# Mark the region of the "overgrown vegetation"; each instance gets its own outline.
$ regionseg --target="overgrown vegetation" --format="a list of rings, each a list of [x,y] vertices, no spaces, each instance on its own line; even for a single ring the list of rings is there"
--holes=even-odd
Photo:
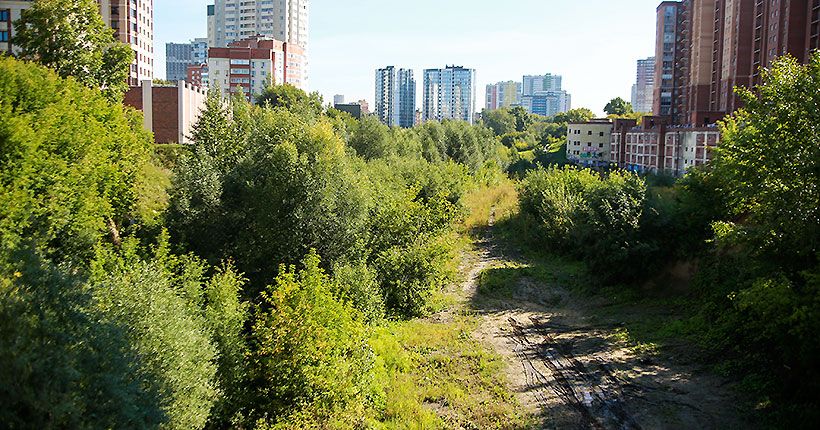
[[[469,354],[475,365],[452,364],[459,377],[411,387],[415,394],[400,407],[394,394],[410,388],[394,385],[398,374],[415,384],[425,377],[407,368],[428,359],[415,356],[403,322],[441,307],[440,291],[457,276],[459,227],[469,213],[466,196],[491,181],[500,181],[509,159],[499,140],[483,127],[454,122],[431,123],[413,130],[392,130],[380,124],[326,113],[309,96],[293,88],[272,88],[261,107],[239,98],[226,102],[212,93],[188,147],[152,146],[150,135],[142,131],[138,113],[114,103],[97,88],[90,88],[33,64],[0,58],[1,202],[0,217],[0,360],[0,419],[16,428],[41,427],[283,428],[446,425],[448,421],[425,409],[436,391],[455,406],[454,419],[509,428],[502,416],[515,409],[493,369],[500,363],[473,340],[454,343],[436,328],[449,348],[441,354]],[[475,409],[479,401],[498,407],[479,414]]]
[[[325,112],[319,97],[288,86],[272,86],[252,105],[240,97],[227,102],[212,93],[192,136],[193,146],[154,148],[138,113],[117,103],[130,59],[106,32],[90,0],[62,2],[39,0],[23,20],[29,26],[19,35],[25,57],[42,65],[0,57],[0,422],[11,428],[517,428],[526,424],[498,373],[502,363],[471,337],[473,318],[456,312],[443,322],[415,319],[434,310],[443,287],[455,280],[461,232],[500,220],[519,226],[517,233],[540,251],[582,259],[598,291],[641,291],[624,285],[637,285],[681,260],[697,268],[687,319],[664,331],[692,338],[750,389],[775,426],[805,426],[818,420],[820,304],[819,228],[820,53],[805,67],[788,58],[776,62],[756,92],[740,92],[746,107],[722,123],[723,141],[713,163],[672,185],[616,171],[606,175],[560,167],[567,123],[592,118],[589,110],[577,110],[551,118],[531,116],[519,108],[484,113],[482,125],[434,121],[410,130],[390,129],[369,118],[359,121],[337,111]],[[521,276],[550,279],[558,275],[541,267],[502,267],[481,275],[486,294],[501,294]],[[648,350],[655,348],[624,327],[614,340]],[[69,18],[76,20],[66,39],[50,39]],[[506,174],[521,180],[517,190]],[[67,59],[61,48],[78,55]]]
[[[713,162],[670,186],[665,178],[642,178],[629,173],[613,172],[603,176],[585,170],[551,168],[529,172],[521,184],[521,215],[513,222],[523,231],[536,230],[529,245],[551,254],[573,256],[585,262],[590,274],[606,293],[648,283],[661,289],[672,287],[663,283],[675,263],[696,269],[694,279],[683,280],[689,284],[687,317],[653,331],[694,339],[720,368],[743,381],[742,385],[757,399],[757,406],[771,425],[788,427],[817,422],[819,377],[816,362],[820,317],[818,281],[818,241],[820,237],[818,166],[820,159],[820,112],[816,109],[820,87],[820,54],[815,54],[807,66],[785,56],[764,73],[763,85],[752,90],[738,89],[745,106],[721,123],[722,140]],[[621,341],[632,343],[628,330],[623,332]],[[788,161],[772,154],[788,154]]]

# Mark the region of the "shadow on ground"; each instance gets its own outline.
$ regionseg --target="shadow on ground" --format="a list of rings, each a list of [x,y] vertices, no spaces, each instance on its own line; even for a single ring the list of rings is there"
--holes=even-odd
[[[481,317],[482,323],[476,335],[494,347],[508,362],[508,377],[523,406],[538,416],[539,428],[648,429],[714,429],[753,428],[744,419],[737,396],[727,388],[726,382],[692,359],[694,349],[684,344],[653,344],[634,339],[630,334],[630,326],[669,318],[674,309],[657,304],[636,303],[630,304],[616,298],[579,293],[585,278],[579,264],[548,258],[528,259],[507,244],[497,241],[492,228],[477,232],[482,270],[476,275],[469,305]]]

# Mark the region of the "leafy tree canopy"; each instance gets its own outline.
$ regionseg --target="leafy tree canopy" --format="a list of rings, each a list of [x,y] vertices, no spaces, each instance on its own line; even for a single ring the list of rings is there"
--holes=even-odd
[[[29,9],[23,10],[21,19],[15,23],[16,33],[13,43],[21,48],[20,58],[34,61],[53,69],[62,77],[73,77],[86,86],[101,89],[109,99],[116,101],[121,99],[128,87],[127,81],[134,54],[130,47],[115,40],[113,32],[101,18],[97,2],[90,0],[36,0]]]
[[[622,115],[632,113],[633,109],[631,103],[624,100],[620,97],[618,97],[608,102],[604,109],[605,112],[610,115]]]
[[[268,106],[272,108],[280,107],[300,113],[314,115],[319,115],[323,110],[323,101],[321,96],[316,91],[309,94],[302,90],[290,84],[270,84],[262,93],[256,97],[256,104],[260,106]]]

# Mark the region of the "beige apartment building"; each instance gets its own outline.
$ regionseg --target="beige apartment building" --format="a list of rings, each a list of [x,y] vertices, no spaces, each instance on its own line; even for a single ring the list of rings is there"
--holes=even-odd
[[[567,127],[567,157],[570,162],[589,167],[601,167],[608,166],[611,162],[611,136],[613,128],[613,124],[607,119],[595,119],[587,122],[577,123],[569,123]]]

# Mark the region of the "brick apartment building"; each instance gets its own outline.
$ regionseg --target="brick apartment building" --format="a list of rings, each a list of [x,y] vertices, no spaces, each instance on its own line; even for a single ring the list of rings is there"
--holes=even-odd
[[[669,117],[643,117],[642,126],[637,126],[636,120],[616,119],[613,124],[610,147],[612,163],[624,169],[639,172],[663,173],[681,177],[688,169],[705,164],[710,160],[712,149],[717,146],[720,140],[720,133],[715,126],[693,127],[684,127],[669,124]]]
[[[226,48],[210,48],[208,58],[208,75],[210,86],[218,90],[226,97],[240,90],[250,97],[260,94],[264,89],[269,80],[277,84],[288,83],[302,89],[304,82],[303,70],[306,60],[303,49],[297,45],[283,42],[273,39],[257,36],[233,42]]]
[[[130,106],[143,112],[143,125],[145,130],[153,132],[156,143],[190,143],[190,135],[193,126],[198,119],[207,97],[207,90],[181,81],[175,85],[157,85],[146,79],[141,86],[133,87],[125,94],[124,105]]]
[[[209,88],[209,72],[207,63],[203,63],[198,65],[189,65],[187,68],[187,73],[186,82],[193,85],[205,88]]]
[[[656,62],[655,77],[656,86],[653,111],[656,116],[668,116],[672,124],[701,126],[711,124],[740,107],[733,90],[735,86],[752,87],[761,83],[761,69],[770,66],[777,57],[789,54],[806,64],[812,51],[820,48],[820,0],[685,0],[661,2],[657,10]]]

